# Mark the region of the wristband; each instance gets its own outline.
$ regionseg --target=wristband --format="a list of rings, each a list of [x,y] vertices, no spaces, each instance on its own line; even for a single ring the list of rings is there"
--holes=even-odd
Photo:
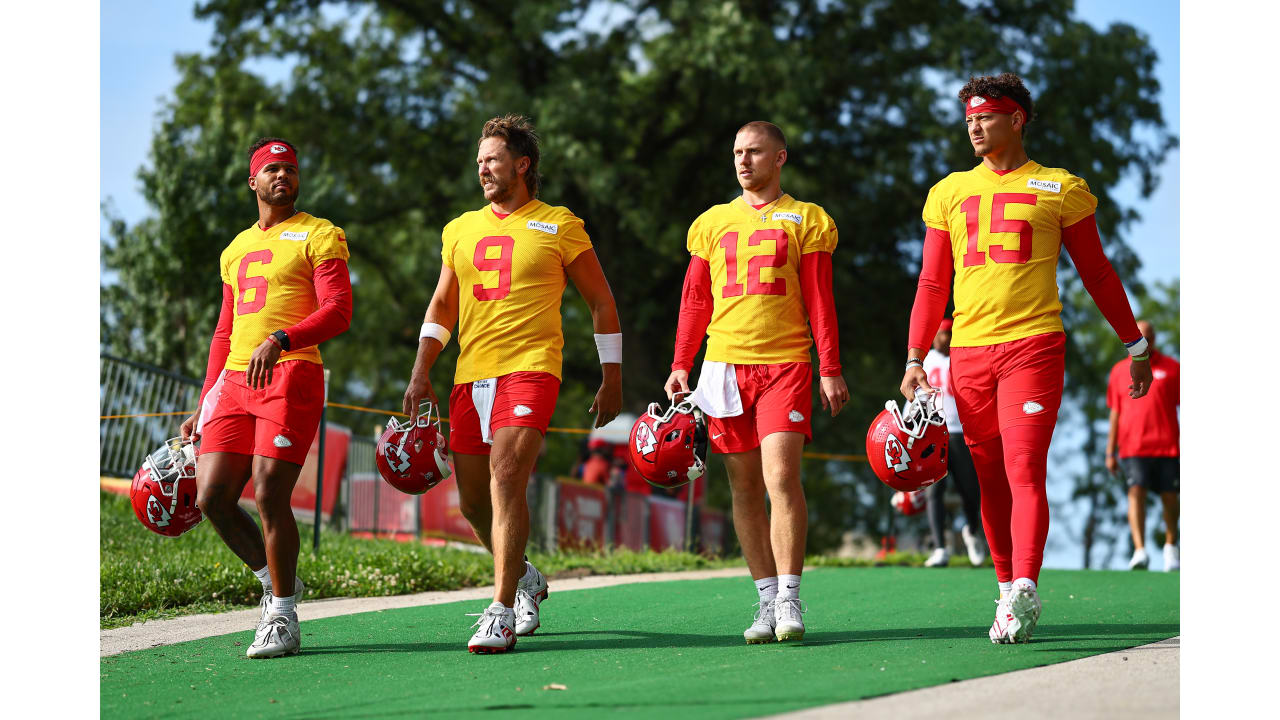
[[[909,359],[905,365],[904,370],[909,370],[911,367],[916,366],[923,368],[923,361],[920,359],[914,359]]]
[[[420,334],[420,340],[430,337],[439,341],[443,346],[446,345],[451,337],[451,332],[441,324],[424,322],[421,327]]]
[[[604,334],[597,334],[594,335],[598,351],[600,364],[615,363],[621,364],[622,360],[622,333]]]
[[[1139,339],[1125,345],[1126,348],[1131,357],[1146,355],[1148,350],[1148,343],[1145,337],[1140,337]]]
[[[291,344],[286,332],[283,330],[278,330],[270,334],[269,337],[280,346],[282,350],[287,351],[291,350]]]
[[[1138,356],[1132,356],[1131,359],[1132,362],[1146,362],[1150,360],[1150,356],[1148,352]]]

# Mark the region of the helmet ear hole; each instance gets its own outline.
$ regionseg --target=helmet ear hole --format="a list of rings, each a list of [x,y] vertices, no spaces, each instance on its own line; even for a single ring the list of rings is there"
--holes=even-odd
[[[672,442],[678,439],[681,433],[680,429],[674,429],[667,433],[664,439],[665,442]]]
[[[936,446],[933,444],[929,444],[924,450],[921,454],[921,459],[927,459],[934,451]]]

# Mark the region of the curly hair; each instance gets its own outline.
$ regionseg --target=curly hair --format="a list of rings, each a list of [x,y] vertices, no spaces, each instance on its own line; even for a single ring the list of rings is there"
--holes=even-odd
[[[513,158],[528,157],[531,162],[523,178],[531,197],[536,198],[542,184],[542,177],[539,171],[540,151],[540,140],[531,120],[523,115],[509,114],[501,117],[494,117],[485,123],[478,143],[490,137],[503,137],[506,148]]]
[[[248,150],[247,155],[251,164],[255,152],[262,147],[270,143],[278,143],[286,145],[296,154],[298,153],[296,146],[283,138],[275,137],[260,137],[251,144]]]
[[[1025,137],[1026,128],[1035,117],[1034,106],[1030,93],[1018,75],[1006,72],[996,76],[971,77],[959,92],[958,96],[962,103],[966,103],[974,96],[993,98],[1007,97],[1015,102],[1023,109],[1025,116],[1022,131]]]

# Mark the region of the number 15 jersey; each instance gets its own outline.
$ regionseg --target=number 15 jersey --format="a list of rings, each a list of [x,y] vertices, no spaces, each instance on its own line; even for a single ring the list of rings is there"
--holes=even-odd
[[[813,252],[833,252],[838,241],[835,221],[817,204],[798,201],[784,193],[778,200],[757,210],[739,196],[729,203],[714,206],[695,219],[688,232],[687,246],[690,253],[709,262],[713,309],[707,332],[708,342],[705,360],[737,364],[769,364],[810,361],[811,340],[800,284],[800,256]]]
[[[535,199],[501,219],[489,207],[465,213],[446,225],[442,234],[442,260],[457,276],[459,295],[458,338],[460,349],[453,382],[461,384],[518,372],[547,372],[561,379],[563,337],[560,307],[567,280],[566,267],[592,246],[582,221],[565,208],[550,206]]]
[[[931,188],[922,215],[927,227],[944,231],[950,235],[954,273],[954,319],[952,347],[969,347],[993,345],[1051,332],[1063,332],[1056,274],[1063,229],[1094,214],[1097,204],[1085,181],[1060,168],[1048,168],[1031,161],[1001,176],[981,164],[969,171],[953,173]]]

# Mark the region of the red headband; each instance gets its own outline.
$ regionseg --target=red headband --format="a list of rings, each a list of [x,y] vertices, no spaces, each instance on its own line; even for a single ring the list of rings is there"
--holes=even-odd
[[[297,155],[290,146],[279,142],[271,142],[262,146],[253,154],[250,164],[250,175],[255,177],[266,164],[278,162],[286,162],[298,167]]]
[[[1024,124],[1027,118],[1027,111],[1015,101],[1007,97],[1002,97],[989,99],[975,94],[966,104],[966,117],[978,113],[1012,114],[1020,111],[1024,114]]]

